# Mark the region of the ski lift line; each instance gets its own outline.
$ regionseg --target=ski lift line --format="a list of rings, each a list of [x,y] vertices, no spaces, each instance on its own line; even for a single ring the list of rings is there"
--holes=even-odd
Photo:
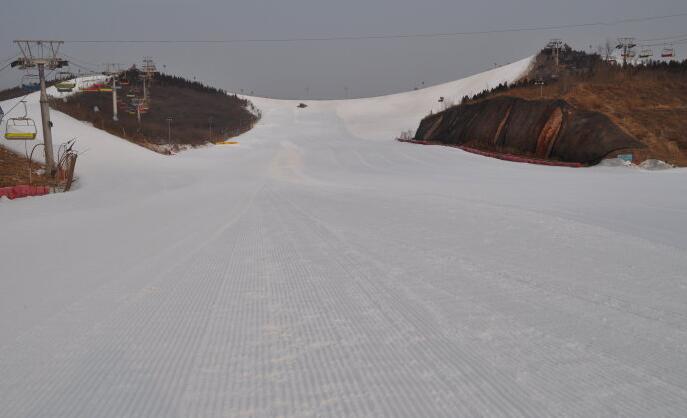
[[[650,44],[645,44],[641,45],[644,47],[663,46],[669,46],[682,44],[687,43],[687,38],[683,38],[685,39],[680,39],[673,41],[669,42],[665,42]]]
[[[11,65],[11,62],[8,63],[4,65],[4,66],[0,68],[0,71],[2,71],[7,68]]]
[[[25,102],[25,100],[28,96],[29,95],[33,93],[34,92],[30,92],[28,93],[19,99],[5,114],[5,116],[9,115],[17,106],[23,102]],[[55,70],[51,70],[46,76],[46,78],[52,74]]]
[[[70,59],[70,61],[74,61],[79,62],[88,66],[97,67],[99,67],[99,64],[92,63],[88,61],[83,60],[67,54],[66,53],[62,53],[62,55]]]
[[[15,103],[15,105],[10,108],[5,114],[5,115],[9,115],[19,104],[25,101],[25,99],[32,93],[28,93],[22,97],[21,98],[20,100]]]
[[[70,65],[76,66],[76,67],[87,70],[91,72],[98,72],[98,71],[89,66],[79,64],[80,61],[78,60],[70,59]]]
[[[83,63],[95,66],[98,66],[98,64],[87,61],[73,56],[63,52],[62,55],[68,58],[79,61]]]
[[[16,58],[18,57],[16,54],[14,55],[9,58],[3,59],[2,62],[5,62]]]
[[[18,58],[19,57],[15,55],[15,56],[9,58],[1,61],[2,64],[10,63]]]
[[[519,28],[512,28],[476,31],[421,33],[376,35],[348,36],[314,37],[273,38],[210,40],[91,40],[66,40],[65,43],[78,44],[205,44],[261,43],[321,42],[334,41],[350,41],[384,39],[427,38],[434,38],[492,34],[526,32],[581,28],[600,26],[613,26],[626,23],[633,23],[666,19],[687,16],[687,12],[667,15],[632,18],[585,23],[539,26]]]
[[[19,57],[15,56],[3,61],[2,62],[3,66],[0,69],[0,71],[4,70],[12,64],[12,62],[18,58]]]
[[[680,34],[682,35],[678,35],[660,38],[644,39],[638,41],[643,42],[650,42],[661,41],[670,42],[671,39],[682,38],[687,38],[687,34]]]
[[[90,73],[95,74],[99,74],[100,72],[91,68],[80,65],[75,62],[71,61],[70,60],[70,64],[75,66],[76,67],[87,71]]]

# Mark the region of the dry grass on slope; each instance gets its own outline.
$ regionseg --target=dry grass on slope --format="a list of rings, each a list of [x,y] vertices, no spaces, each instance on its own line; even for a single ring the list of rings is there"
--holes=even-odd
[[[581,109],[601,112],[607,116],[622,129],[648,146],[645,150],[631,150],[639,160],[654,158],[687,167],[687,73],[662,69],[622,68],[599,63],[591,75],[569,75],[564,73],[560,80],[543,87],[543,97],[549,99],[562,99]],[[541,98],[540,86],[529,85],[510,89],[495,94],[514,96],[532,100]]]
[[[30,184],[36,185],[55,186],[55,181],[46,176],[37,174],[37,171],[41,171],[45,168],[41,163],[34,162],[30,165],[33,172],[31,176],[31,183],[29,181],[29,167],[28,160],[25,156],[17,154],[0,145],[0,187],[4,187],[20,185],[26,185]]]

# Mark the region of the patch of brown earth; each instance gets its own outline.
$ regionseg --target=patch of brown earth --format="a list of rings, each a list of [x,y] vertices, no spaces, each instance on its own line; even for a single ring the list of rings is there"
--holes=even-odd
[[[13,152],[7,148],[0,146],[0,187],[5,187],[12,186],[33,184],[31,185],[56,186],[56,181],[40,173],[44,172],[44,165],[36,162],[31,163],[32,174],[29,177],[29,162],[26,157]]]

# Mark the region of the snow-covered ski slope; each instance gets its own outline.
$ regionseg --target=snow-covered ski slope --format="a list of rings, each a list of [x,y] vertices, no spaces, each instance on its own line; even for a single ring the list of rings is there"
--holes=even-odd
[[[0,202],[0,417],[419,417],[686,416],[687,396],[687,170],[653,172],[627,168],[570,169],[524,165],[485,158],[449,148],[419,146],[392,141],[395,134],[415,126],[441,96],[455,98],[516,77],[527,67],[527,60],[455,83],[395,96],[334,102],[308,102],[308,109],[296,109],[297,102],[253,99],[265,116],[254,130],[239,138],[240,145],[207,147],[171,157],[157,155],[53,111],[56,143],[76,136],[82,153],[78,161],[79,187],[71,193]],[[37,95],[31,95],[29,111],[38,118]]]

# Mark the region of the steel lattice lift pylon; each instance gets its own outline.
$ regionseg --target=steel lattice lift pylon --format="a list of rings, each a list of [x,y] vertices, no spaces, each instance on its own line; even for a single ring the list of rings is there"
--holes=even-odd
[[[59,50],[64,42],[55,40],[15,40],[14,42],[18,47],[21,53],[21,57],[11,63],[11,67],[17,67],[23,70],[37,67],[40,81],[40,101],[42,125],[44,141],[46,167],[47,171],[50,175],[54,175],[55,171],[55,165],[53,153],[51,128],[52,124],[50,118],[48,100],[46,91],[45,68],[52,70],[68,65],[68,61],[64,60],[59,57]]]

